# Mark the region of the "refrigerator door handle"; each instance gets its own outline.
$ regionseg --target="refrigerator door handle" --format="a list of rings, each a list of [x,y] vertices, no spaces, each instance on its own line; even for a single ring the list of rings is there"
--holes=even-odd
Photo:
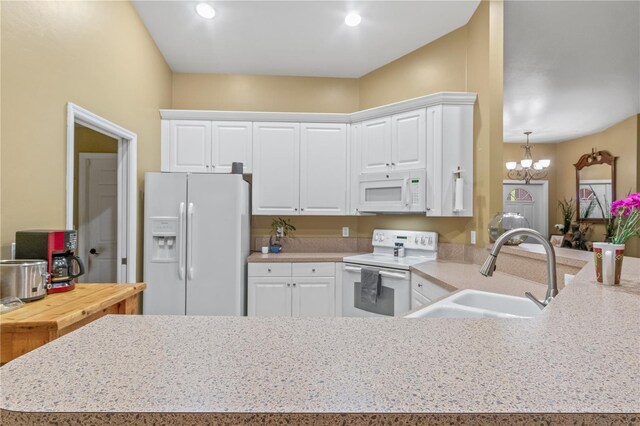
[[[185,266],[185,257],[186,253],[185,246],[185,232],[183,231],[184,227],[185,213],[185,203],[181,202],[179,206],[179,227],[178,234],[180,239],[178,243],[179,245],[179,249],[178,276],[180,280],[184,280]]]
[[[193,270],[193,213],[194,207],[193,203],[189,203],[188,208],[188,216],[187,227],[189,246],[187,252],[187,269],[188,279],[192,280],[194,275]]]

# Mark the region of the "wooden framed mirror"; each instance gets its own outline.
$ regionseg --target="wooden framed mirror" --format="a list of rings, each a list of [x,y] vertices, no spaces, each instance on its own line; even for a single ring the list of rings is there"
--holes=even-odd
[[[612,156],[608,151],[597,151],[592,148],[592,152],[581,156],[577,163],[574,164],[576,171],[576,213],[578,222],[604,223],[604,219],[610,217],[609,206],[615,198],[616,178],[616,163],[617,157]]]

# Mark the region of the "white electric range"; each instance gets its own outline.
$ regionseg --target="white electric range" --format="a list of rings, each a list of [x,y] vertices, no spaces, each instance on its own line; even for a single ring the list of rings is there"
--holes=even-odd
[[[381,317],[400,316],[411,310],[411,284],[409,268],[414,265],[428,261],[437,259],[438,235],[434,232],[426,232],[395,230],[374,230],[372,238],[373,253],[346,257],[343,260],[342,315],[346,317]],[[371,269],[379,272],[382,282],[382,290],[375,303],[363,301],[360,296],[361,288],[361,272],[363,268]],[[394,256],[394,248],[397,243],[402,243],[405,250],[405,257]]]

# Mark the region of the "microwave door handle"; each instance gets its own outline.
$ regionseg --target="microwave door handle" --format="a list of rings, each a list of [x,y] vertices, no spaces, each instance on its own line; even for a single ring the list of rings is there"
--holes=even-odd
[[[405,206],[409,206],[410,204],[410,186],[409,188],[410,179],[405,177],[404,182],[404,186],[403,190],[404,198],[404,202]]]

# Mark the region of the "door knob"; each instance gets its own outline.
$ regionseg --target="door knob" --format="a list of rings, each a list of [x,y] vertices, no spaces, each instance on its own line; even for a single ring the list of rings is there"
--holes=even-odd
[[[93,255],[99,255],[100,253],[95,250],[97,249],[93,248],[91,249],[90,249],[89,253]]]

